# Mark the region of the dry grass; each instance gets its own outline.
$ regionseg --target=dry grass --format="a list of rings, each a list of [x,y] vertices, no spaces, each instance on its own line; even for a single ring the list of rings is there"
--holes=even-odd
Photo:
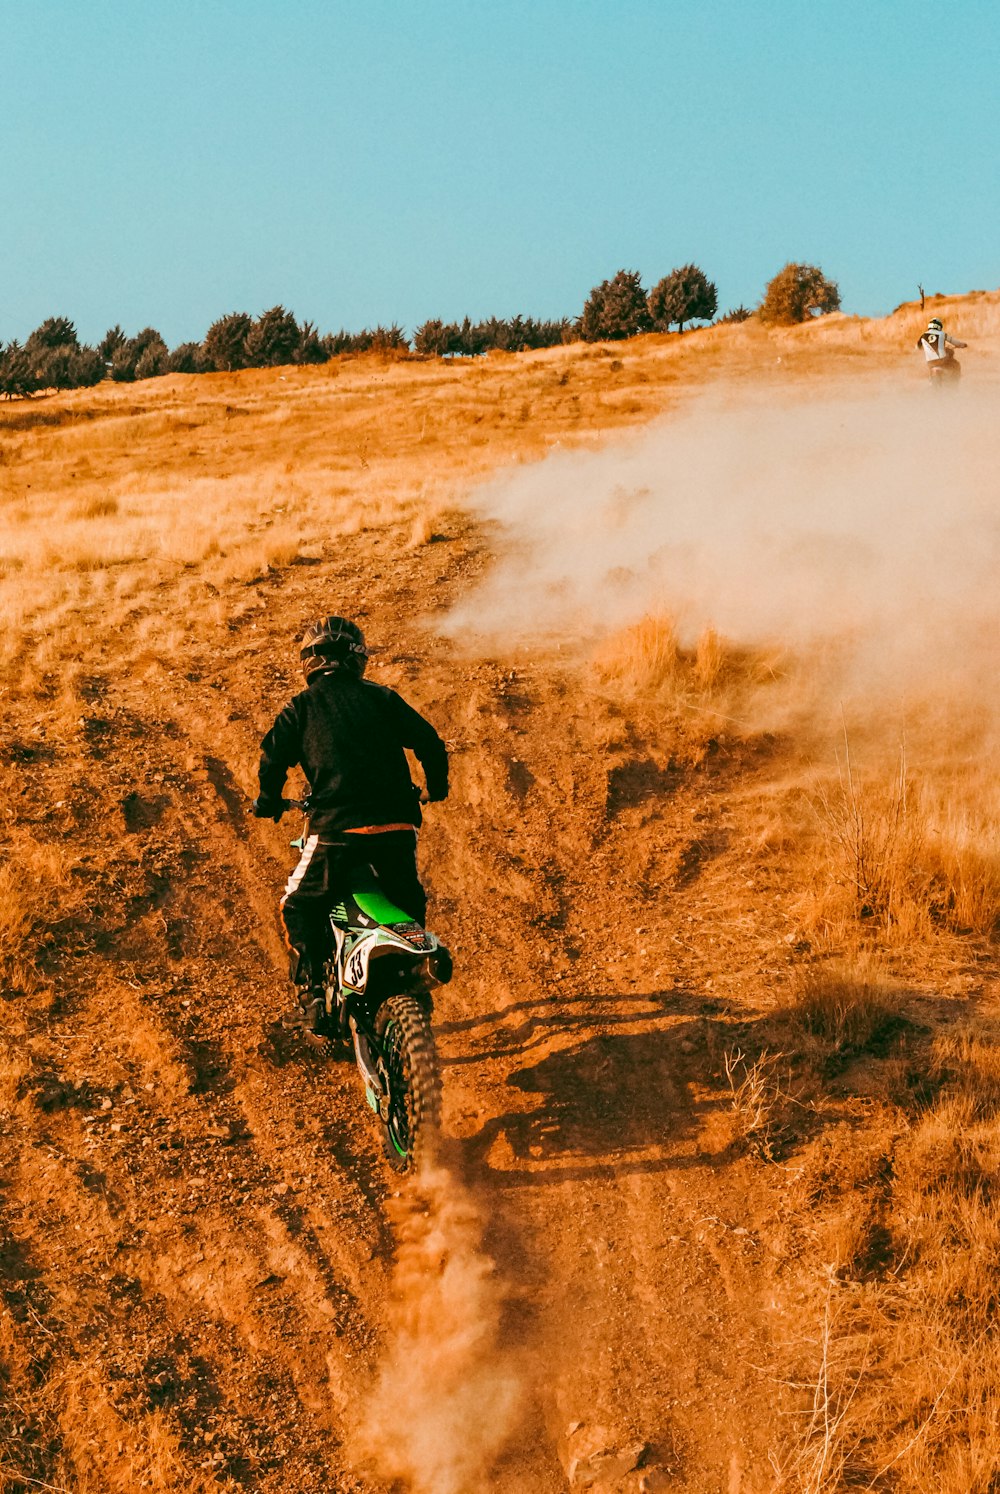
[[[864,1134],[846,1133],[829,1149],[817,1142],[803,1183],[812,1198],[813,1228],[823,1220],[823,1245],[833,1263],[827,1276],[812,1374],[802,1383],[802,1420],[783,1464],[779,1486],[808,1492],[862,1487],[914,1494],[933,1488],[947,1494],[988,1494],[1000,1462],[1000,1337],[997,1333],[996,1261],[1000,1255],[1000,1204],[994,1184],[1000,1168],[1000,1029],[982,1019],[934,1040],[921,1061],[918,1085],[910,1060],[909,1093],[900,1089],[900,1103],[873,1115]]]
[[[755,699],[763,692],[772,691],[783,679],[783,664],[772,649],[757,650],[731,645],[712,627],[703,630],[693,647],[682,646],[674,618],[664,613],[644,616],[637,622],[611,633],[595,646],[592,657],[595,672],[606,692],[633,705],[640,701],[686,713],[709,733],[734,725],[751,731]]]
[[[499,467],[645,420],[670,404],[674,380],[766,374],[760,353],[780,349],[783,369],[816,373],[865,349],[877,367],[909,356],[909,311],[880,327],[843,318],[785,333],[735,327],[631,345],[609,401],[607,350],[574,348],[459,365],[347,360],[327,368],[161,380],[129,390],[111,386],[0,410],[0,657],[8,712],[28,746],[68,782],[92,746],[89,781],[111,780],[93,814],[116,813],[116,745],[85,735],[101,718],[100,683],[134,674],[147,689],[150,721],[184,708],[183,752],[234,757],[254,736],[255,722],[231,728],[229,709],[252,711],[254,695],[242,688],[226,701],[196,680],[208,657],[231,683],[262,668],[252,629],[281,586],[351,553],[357,574],[389,524],[416,551],[428,546],[468,489]],[[889,1050],[899,1002],[874,967],[846,967],[806,976],[759,1051],[741,1040],[724,1058],[735,1135],[772,1161],[790,1114],[813,1124],[827,1067],[883,1063],[886,1078],[837,1134],[836,1156],[816,1163],[789,1197],[803,1216],[804,1262],[831,1262],[800,1379],[811,1387],[785,1481],[812,1490],[856,1486],[985,1493],[999,1461],[1000,1348],[993,1340],[1000,1215],[993,1182],[999,1165],[1000,1059],[996,1034],[984,1026],[938,1041],[921,1065]],[[854,768],[819,792],[799,780],[796,803],[814,806],[811,829],[796,819],[769,847],[810,891],[803,923],[833,946],[869,940],[918,965],[938,931],[992,933],[1000,907],[1000,800],[988,777],[965,782],[947,747],[933,769],[861,776]],[[82,1490],[220,1487],[206,1449],[179,1448],[176,1426],[155,1412],[126,1416],[91,1359],[70,1365],[85,1334],[48,1344],[72,1317],[71,1275],[56,1252],[46,1259],[46,1279],[60,1284],[49,1326],[3,1322],[0,1355],[13,1383],[32,1385],[32,1353],[41,1340],[70,1369],[51,1376],[16,1424],[53,1439],[53,1458],[35,1462],[31,1439],[5,1444],[0,1489],[36,1481]],[[710,629],[690,647],[663,614],[605,642],[594,669],[620,705],[623,741],[639,708],[663,722],[686,711],[707,734],[774,686],[781,664],[737,651]],[[7,988],[37,986],[48,954],[86,918],[69,853],[68,808],[49,804],[35,826],[17,823],[18,784],[33,760],[24,755],[4,781],[6,865],[0,873],[0,926]],[[188,1091],[182,1054],[121,1003],[116,1018],[127,1028],[104,1062],[128,1060],[178,1098]],[[128,849],[132,928],[146,916],[145,855],[151,880],[180,870],[160,867],[154,832]],[[15,1104],[27,1047],[21,1027],[0,1064],[0,1098]],[[62,1183],[50,1210],[66,1207],[55,1238],[63,1241],[94,1200]],[[213,1310],[247,1312],[237,1267],[211,1285]],[[1000,319],[997,307],[971,302],[955,329],[971,339]],[[130,735],[127,771],[145,772],[144,722],[105,723]],[[183,706],[157,688],[168,671],[196,677]],[[536,909],[553,890],[525,876],[522,897]],[[167,1290],[149,1265],[148,1297]],[[35,1167],[48,1154],[24,1143]]]
[[[898,1018],[898,1008],[884,975],[870,963],[850,963],[845,961],[826,967],[808,969],[800,979],[797,995],[783,1015],[789,1025],[814,1038],[835,1054],[866,1049],[891,1029]]]
[[[898,950],[916,948],[942,933],[993,936],[1000,922],[1000,854],[997,850],[1000,818],[996,805],[997,784],[963,772],[963,756],[957,752],[953,769],[945,753],[937,780],[909,772],[902,752],[891,774],[862,776],[846,753],[834,784],[818,787],[813,798],[817,827],[804,833],[808,886],[798,908],[805,927],[832,942],[851,945],[859,933]]]
[[[745,1144],[763,1158],[772,1159],[777,1132],[788,1097],[788,1070],[786,1054],[769,1052],[766,1048],[754,1058],[750,1058],[739,1048],[724,1052],[723,1063],[731,1100],[734,1140]]]

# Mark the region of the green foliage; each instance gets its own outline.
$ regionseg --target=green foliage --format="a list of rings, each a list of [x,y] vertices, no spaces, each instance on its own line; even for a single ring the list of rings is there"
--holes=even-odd
[[[246,354],[248,362],[254,366],[283,366],[294,362],[300,346],[301,332],[293,314],[279,304],[263,313],[252,326],[246,338]]]
[[[98,346],[98,350],[103,358],[110,363],[116,352],[126,343],[126,336],[121,326],[117,324],[105,333],[104,337]]]
[[[133,338],[127,340],[118,346],[112,356],[112,376],[116,381],[127,382],[162,375],[168,371],[169,355],[165,341],[156,329],[148,327],[143,329]]]
[[[409,343],[402,328],[393,323],[389,328],[379,325],[372,329],[365,329],[357,333],[350,333],[342,329],[334,334],[327,334],[319,340],[327,358],[342,354],[374,351],[384,354],[397,354],[409,351]]]
[[[716,325],[738,324],[748,320],[752,317],[753,312],[741,304],[718,318]]]
[[[299,346],[296,357],[296,361],[301,364],[318,364],[327,361],[328,356],[315,324],[310,321],[306,321],[301,325]]]
[[[90,387],[102,381],[107,376],[106,362],[98,349],[87,345],[82,345],[73,352],[71,367],[73,382],[72,387]]]
[[[580,325],[581,335],[585,341],[618,340],[630,337],[650,329],[651,319],[646,295],[642,288],[640,275],[637,271],[620,270],[609,280],[605,280],[591,291],[583,310]]]
[[[73,322],[64,317],[51,317],[30,334],[23,348],[13,342],[5,354],[2,391],[9,396],[30,394],[36,390],[52,388],[65,389],[93,385],[105,376],[105,363],[98,350],[80,344]]]
[[[395,324],[385,328],[380,323],[370,332],[370,349],[375,352],[383,354],[393,354],[409,350],[409,343],[402,328]]]
[[[800,323],[810,316],[838,310],[841,304],[838,284],[827,279],[817,266],[789,262],[769,282],[759,309],[761,321],[784,326]]]
[[[478,356],[492,349],[512,351],[553,346],[570,340],[573,334],[571,323],[567,320],[544,322],[518,315],[508,320],[493,318],[473,325],[467,316],[462,323],[444,323],[438,320],[426,321],[415,333],[414,350],[421,354],[443,356],[447,355]]]
[[[172,373],[197,374],[211,370],[201,343],[187,342],[181,344],[170,352],[167,364],[167,370]]]
[[[245,313],[232,313],[216,320],[207,331],[203,344],[206,361],[210,369],[220,371],[234,371],[248,366],[247,339],[253,326],[252,318]]]
[[[448,352],[450,331],[441,320],[431,319],[418,326],[414,335],[414,349],[418,354],[442,356]]]
[[[702,270],[693,263],[674,270],[659,282],[649,293],[648,306],[653,325],[658,330],[669,330],[670,325],[676,323],[682,332],[685,322],[697,320],[711,320],[717,309],[717,290],[713,282],[709,281]]]
[[[32,370],[31,361],[24,347],[14,340],[5,347],[0,346],[0,397],[11,398],[29,397],[39,386],[37,380]]]
[[[58,350],[78,348],[79,344],[76,330],[72,321],[65,317],[58,316],[46,319],[40,326],[31,333],[24,346],[30,358]]]
[[[166,345],[162,340],[158,342],[148,342],[141,352],[135,364],[135,380],[141,380],[161,376],[169,372],[169,354]]]

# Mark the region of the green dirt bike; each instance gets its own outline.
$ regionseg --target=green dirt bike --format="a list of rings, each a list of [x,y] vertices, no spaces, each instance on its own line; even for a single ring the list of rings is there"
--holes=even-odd
[[[324,1010],[317,1015],[315,1031],[305,1034],[313,1046],[350,1045],[365,1088],[366,1100],[380,1123],[386,1157],[397,1172],[413,1170],[432,1155],[440,1125],[441,1087],[439,1064],[431,1025],[433,988],[452,979],[452,958],[446,946],[385,896],[371,867],[361,864],[354,869],[342,900],[329,913],[335,950],[323,973]],[[307,809],[303,800],[285,800],[285,807]]]

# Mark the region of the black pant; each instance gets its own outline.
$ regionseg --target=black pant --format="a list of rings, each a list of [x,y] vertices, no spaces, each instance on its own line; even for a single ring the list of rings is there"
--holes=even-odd
[[[324,965],[333,953],[333,938],[329,921],[330,910],[345,896],[353,868],[366,865],[372,868],[386,897],[422,925],[426,915],[426,898],[416,867],[416,831],[402,830],[366,835],[344,835],[338,840],[322,844],[317,836],[308,836],[299,862],[290,878],[280,905],[291,957],[290,962],[291,979],[300,987],[320,983]]]

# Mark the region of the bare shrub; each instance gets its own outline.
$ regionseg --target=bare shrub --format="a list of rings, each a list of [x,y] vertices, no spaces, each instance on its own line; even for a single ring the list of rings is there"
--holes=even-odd
[[[785,1061],[785,1055],[764,1050],[753,1060],[739,1048],[725,1051],[723,1058],[725,1075],[729,1088],[734,1121],[735,1138],[747,1144],[762,1157],[770,1159],[773,1153],[777,1127],[787,1092],[782,1086],[777,1067]]]

